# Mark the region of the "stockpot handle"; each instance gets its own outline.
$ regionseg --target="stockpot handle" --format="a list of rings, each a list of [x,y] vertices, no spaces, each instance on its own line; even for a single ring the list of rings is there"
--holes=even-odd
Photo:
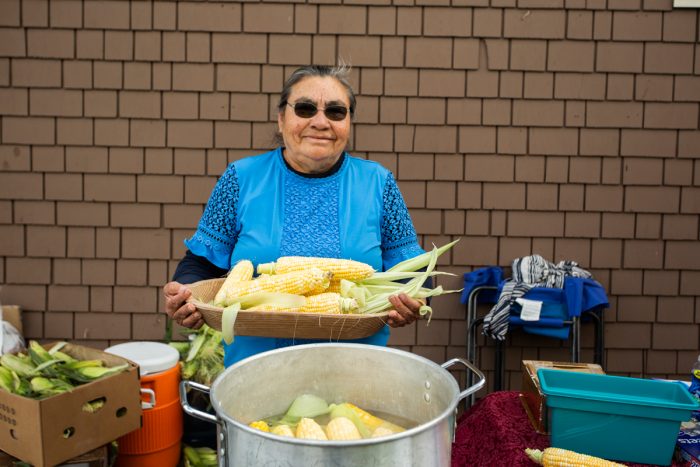
[[[442,369],[447,369],[456,363],[460,363],[466,367],[470,370],[477,376],[477,380],[475,384],[469,387],[463,391],[459,394],[459,401],[476,392],[482,388],[485,384],[486,380],[484,374],[477,368],[473,364],[466,360],[459,358],[454,358],[446,362],[441,365]]]
[[[185,413],[199,419],[217,424],[221,424],[220,423],[217,417],[213,415],[196,409],[189,405],[187,398],[187,389],[190,388],[204,393],[208,395],[210,392],[210,387],[188,380],[181,380],[179,389],[181,405]]]

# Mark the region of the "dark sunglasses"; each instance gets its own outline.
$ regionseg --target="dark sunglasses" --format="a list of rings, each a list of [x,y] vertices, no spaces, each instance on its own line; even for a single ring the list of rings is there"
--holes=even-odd
[[[298,102],[294,104],[288,103],[286,104],[293,108],[296,116],[307,119],[315,116],[320,109],[315,104],[308,102]],[[340,105],[331,105],[322,109],[325,116],[332,121],[341,121],[345,119],[348,113],[348,108]]]

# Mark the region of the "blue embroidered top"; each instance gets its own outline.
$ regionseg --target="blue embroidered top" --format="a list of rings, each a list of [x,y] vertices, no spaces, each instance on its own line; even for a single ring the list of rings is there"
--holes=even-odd
[[[229,165],[215,187],[193,237],[184,242],[194,255],[205,258],[219,268],[227,270],[241,259],[249,259],[255,264],[274,261],[279,257],[292,255],[346,258],[364,262],[379,270],[384,270],[403,260],[422,253],[406,206],[391,172],[375,162],[361,159],[345,154],[337,170],[324,177],[306,177],[291,170],[284,161],[281,148],[267,153],[242,159]],[[305,339],[282,339],[245,336],[236,336],[235,341],[225,348],[225,366],[230,365],[242,359],[260,352],[290,345],[313,342]],[[375,335],[355,341],[386,346],[390,332],[386,326]]]

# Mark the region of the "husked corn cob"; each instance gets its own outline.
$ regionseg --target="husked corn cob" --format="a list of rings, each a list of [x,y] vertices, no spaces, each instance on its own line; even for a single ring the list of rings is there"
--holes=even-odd
[[[261,420],[256,420],[258,421],[254,421],[249,424],[249,427],[260,430],[266,432],[270,432],[270,428],[268,424],[265,421]]]
[[[249,308],[248,311],[280,311],[310,313],[323,313],[332,314],[353,313],[357,311],[359,307],[356,300],[340,296],[338,293],[322,293],[317,295],[311,295],[306,297],[306,303],[303,307],[293,308],[288,308],[275,304],[264,304]]]
[[[310,418],[301,418],[297,426],[296,431],[296,437],[305,439],[326,440],[328,439],[325,433],[319,424]]]
[[[333,278],[330,282],[329,286],[326,290],[326,292],[331,292],[340,293],[341,291],[341,286],[340,279],[337,279]]]
[[[230,270],[224,282],[214,298],[214,303],[218,305],[223,303],[227,296],[227,291],[235,284],[239,282],[249,281],[252,279],[254,271],[254,267],[251,261],[247,260],[241,260]]]
[[[379,426],[372,432],[371,437],[374,438],[386,436],[388,436],[394,433],[393,431],[388,428],[381,426]]]
[[[298,271],[312,267],[316,267],[333,274],[334,279],[361,280],[371,276],[375,271],[370,265],[357,261],[345,259],[314,257],[290,256],[279,257],[276,262],[259,264],[257,270],[258,274],[266,273],[271,274],[280,274],[294,271]]]
[[[249,281],[239,282],[233,284],[226,292],[226,298],[223,303],[227,306],[234,302],[236,298],[255,293],[262,292],[276,292],[302,295],[313,289],[318,287],[322,284],[328,284],[333,274],[317,268],[311,268],[300,271],[280,274],[262,276]]]
[[[277,425],[271,428],[270,432],[275,435],[282,436],[295,437],[294,433],[290,427],[291,426],[284,424],[280,424],[282,425]]]
[[[623,464],[613,462],[597,457],[582,454],[559,448],[548,447],[543,451],[535,449],[525,449],[526,453],[531,460],[545,467],[624,467]]]
[[[331,420],[326,427],[326,433],[329,440],[354,440],[361,439],[361,436],[357,428],[351,420],[345,417],[338,417]]]
[[[405,431],[404,428],[377,417],[353,404],[347,402],[343,404],[351,409],[358,418],[370,431],[374,432],[377,428],[382,427],[392,431],[394,433]]]

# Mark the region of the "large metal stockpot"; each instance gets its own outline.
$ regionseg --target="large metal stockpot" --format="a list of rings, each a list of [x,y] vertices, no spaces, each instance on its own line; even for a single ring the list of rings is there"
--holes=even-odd
[[[384,347],[358,344],[326,343],[294,346],[262,353],[239,362],[222,372],[210,388],[187,381],[180,383],[181,402],[186,413],[218,424],[219,446],[219,465],[235,467],[261,466],[272,467],[366,467],[449,466],[456,421],[456,409],[459,401],[480,389],[485,383],[484,375],[470,363],[461,359],[453,359],[441,365],[408,352]],[[246,426],[251,421],[283,413],[297,396],[307,393],[317,395],[330,402],[351,402],[367,410],[387,413],[417,422],[418,426],[390,436],[353,441],[323,441],[287,438],[260,431]],[[209,392],[216,416],[196,410],[188,404],[186,393],[188,388]],[[462,391],[447,369],[459,362],[477,375],[477,383]]]

